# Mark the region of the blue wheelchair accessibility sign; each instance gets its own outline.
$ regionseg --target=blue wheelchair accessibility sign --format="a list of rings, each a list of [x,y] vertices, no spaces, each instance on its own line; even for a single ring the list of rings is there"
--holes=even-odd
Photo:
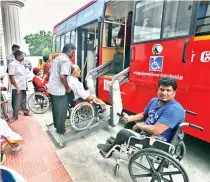
[[[163,65],[163,56],[150,56],[149,71],[162,71]]]

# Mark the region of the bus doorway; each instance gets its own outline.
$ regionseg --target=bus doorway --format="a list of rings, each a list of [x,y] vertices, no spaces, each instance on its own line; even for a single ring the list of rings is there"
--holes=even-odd
[[[98,22],[94,22],[94,23],[80,27],[78,30],[78,46],[77,64],[80,66],[81,70],[81,80],[84,84],[84,80],[88,72],[97,67],[98,63],[97,61],[98,55],[98,32],[98,26],[99,28]]]

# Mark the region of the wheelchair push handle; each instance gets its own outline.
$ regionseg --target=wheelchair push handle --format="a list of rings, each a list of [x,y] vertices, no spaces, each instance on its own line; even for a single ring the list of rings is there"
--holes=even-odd
[[[189,110],[185,110],[186,113],[189,114],[196,116],[197,116],[197,113],[194,112]]]
[[[203,131],[203,127],[201,127],[197,125],[190,123],[189,122],[189,126],[201,131]]]

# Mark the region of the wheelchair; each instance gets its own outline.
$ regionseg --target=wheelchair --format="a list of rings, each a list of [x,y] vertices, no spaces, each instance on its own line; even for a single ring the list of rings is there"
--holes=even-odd
[[[34,87],[34,93],[29,96],[28,101],[28,108],[33,112],[36,114],[41,114],[47,111],[50,105],[50,99],[47,95],[47,90],[44,90],[45,89],[47,88],[43,87],[36,87],[34,83],[33,84],[33,80],[32,83]],[[43,89],[43,91],[38,90],[41,89],[39,88]]]
[[[104,153],[101,149],[99,152],[105,159],[110,157],[114,151],[120,151],[116,161],[115,172],[115,176],[119,175],[120,162],[128,163],[128,168],[131,179],[135,182],[140,181],[149,181],[156,182],[154,181],[163,182],[161,181],[171,182],[175,181],[182,182],[189,182],[189,178],[184,168],[180,162],[184,157],[186,153],[186,148],[183,141],[184,136],[183,127],[186,126],[192,127],[201,131],[203,131],[203,128],[194,124],[185,122],[180,124],[177,129],[170,143],[166,142],[163,137],[159,136],[152,136],[147,133],[143,132],[140,133],[140,137],[131,136],[128,141],[121,145],[114,145],[108,153]],[[107,139],[107,143],[112,143],[115,138],[111,137]],[[129,161],[122,159],[123,154],[127,154]],[[186,110],[186,113],[196,115],[194,112]]]
[[[5,121],[9,121],[8,106],[8,102],[3,92],[4,90],[6,93],[7,89],[6,87],[2,87],[3,91],[2,89],[0,92],[1,101],[3,102],[0,107],[1,107],[1,118],[5,120]]]
[[[70,125],[73,129],[77,131],[81,131],[89,128],[93,123],[95,118],[97,119],[97,122],[99,122],[99,114],[104,112],[105,111],[101,106],[99,103],[94,100],[93,101],[92,103],[85,101],[80,98],[76,100],[74,100],[74,95],[72,91],[69,96],[70,97],[72,97],[69,100],[71,110],[70,113]]]
[[[82,136],[85,136],[91,132],[100,128],[104,128],[110,124],[106,120],[102,119],[102,116],[107,114],[107,110],[106,112],[95,100],[91,103],[83,100],[82,98],[75,99],[73,91],[71,91],[68,95],[68,101],[69,103],[65,125],[66,130],[70,130],[67,134],[63,135],[61,135],[57,133],[53,123],[46,125],[50,134],[53,138],[60,148],[62,148],[69,142],[73,140]],[[110,117],[110,115],[107,115],[106,119]]]

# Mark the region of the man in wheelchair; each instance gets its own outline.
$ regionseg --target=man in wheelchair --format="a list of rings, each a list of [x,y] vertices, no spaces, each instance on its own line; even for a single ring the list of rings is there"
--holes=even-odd
[[[71,76],[68,77],[68,83],[74,94],[74,100],[76,100],[80,99],[80,98],[89,102],[94,102],[101,106],[104,111],[106,107],[106,104],[101,100],[95,96],[89,94],[91,93],[87,90],[85,90],[83,85],[78,79],[80,76],[81,71],[78,65],[72,64],[71,67]]]
[[[177,85],[176,80],[171,78],[163,77],[158,82],[158,87],[157,98],[152,98],[149,102],[147,106],[145,107],[144,112],[134,115],[128,116],[125,112],[122,118],[124,122],[129,123],[133,130],[129,129],[123,129],[118,132],[116,137],[111,144],[99,144],[97,147],[105,154],[111,150],[113,146],[123,144],[128,141],[131,136],[141,137],[140,131],[143,131],[149,134],[154,135],[159,135],[167,142],[171,141],[179,125],[184,122],[185,116],[185,111],[183,108],[174,98],[176,94]],[[144,120],[144,122],[134,122],[140,120],[140,121]]]

